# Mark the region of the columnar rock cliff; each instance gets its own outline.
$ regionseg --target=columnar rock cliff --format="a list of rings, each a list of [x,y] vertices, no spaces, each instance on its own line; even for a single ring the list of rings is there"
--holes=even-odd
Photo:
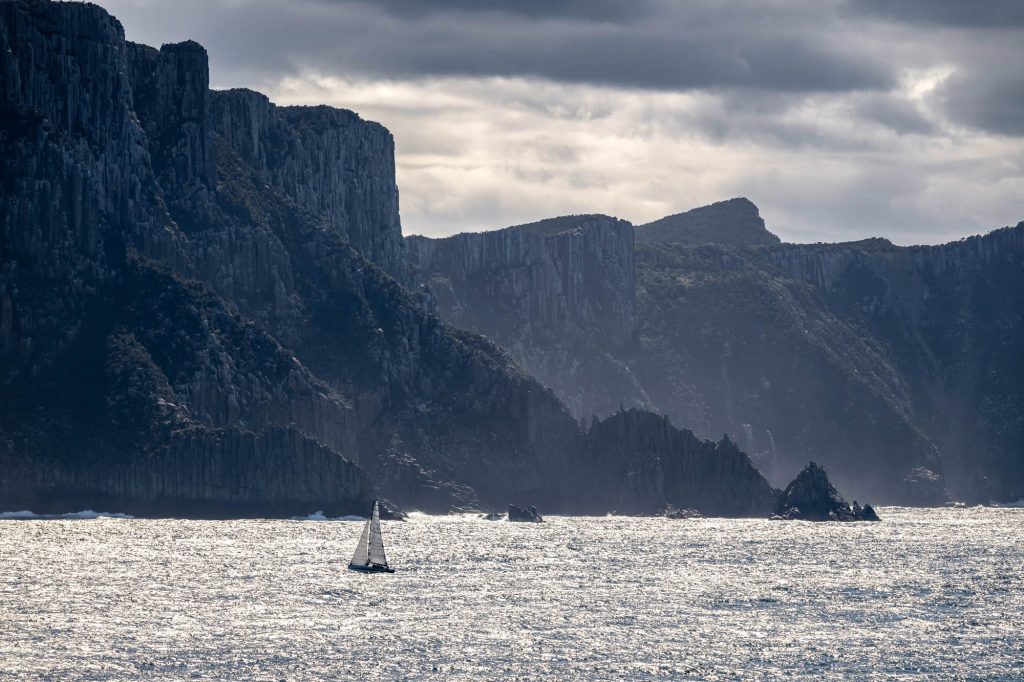
[[[622,406],[650,407],[650,403],[629,368],[620,358],[635,341],[636,322],[633,229],[628,222],[600,215],[580,215],[553,219],[491,232],[461,234],[443,239],[407,237],[407,253],[420,281],[426,284],[435,298],[440,315],[452,325],[483,334],[505,348],[525,370],[555,390],[579,419],[612,414]]]
[[[591,442],[562,403],[487,339],[448,327],[420,306],[421,296],[407,289],[394,177],[393,144],[388,131],[345,110],[276,106],[253,91],[209,92],[205,49],[192,42],[153,48],[126,42],[118,22],[92,4],[10,0],[0,3],[0,201],[0,504],[55,512],[96,505],[128,512],[219,515],[362,511],[375,491],[407,506],[427,509],[528,500],[552,510],[609,509],[620,482],[586,471]],[[581,306],[596,320],[611,314],[619,323],[604,330],[618,341],[632,334],[633,311],[615,287],[595,288],[573,268],[561,268],[563,299],[550,320]],[[603,245],[568,240],[564,260],[600,270]],[[737,497],[722,513],[751,513],[751,501]],[[669,486],[684,506],[700,506]]]
[[[882,239],[847,244],[779,245],[748,200],[732,200],[641,226],[632,252],[627,233],[605,232],[620,242],[606,251],[620,261],[610,272],[627,271],[631,254],[635,256],[635,331],[630,340],[583,332],[575,337],[536,312],[556,306],[561,292],[541,281],[517,291],[480,285],[483,280],[516,282],[526,259],[506,256],[514,229],[438,240],[410,238],[410,257],[437,296],[441,316],[453,324],[489,334],[568,402],[579,415],[612,413],[618,403],[647,407],[707,438],[726,432],[777,484],[789,479],[809,458],[824,462],[843,488],[878,501],[918,504],[941,503],[947,495],[974,500],[1015,500],[1024,495],[1024,462],[1021,457],[1024,369],[1021,315],[1024,277],[1023,225],[937,247],[896,247]],[[596,223],[593,217],[570,216],[545,222],[560,229]],[[628,382],[610,378],[593,359],[621,369]],[[634,300],[626,280],[618,280],[623,300]],[[557,250],[550,237],[537,245],[543,254]],[[585,329],[585,317],[567,316],[574,329]],[[569,339],[586,336],[585,352]],[[507,316],[516,320],[515,325],[501,326]]]
[[[1024,491],[1024,355],[1020,351],[1024,346],[1024,222],[1012,227],[938,246],[896,247],[883,240],[831,245],[792,245],[767,251],[763,258],[797,280],[809,282],[818,290],[830,310],[884,343],[888,358],[905,384],[913,421],[939,448],[948,489],[958,498],[985,501],[1019,499]]]
[[[362,120],[353,112],[324,106],[306,107],[277,107],[262,94],[245,89],[211,92],[212,127],[256,174],[258,178],[298,204],[322,213],[332,228],[349,240],[355,249],[394,277],[404,281],[406,274],[395,175],[393,137],[382,125]]]

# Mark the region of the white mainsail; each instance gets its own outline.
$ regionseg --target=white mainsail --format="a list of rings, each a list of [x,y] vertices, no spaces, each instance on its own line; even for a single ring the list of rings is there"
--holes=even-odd
[[[368,557],[369,563],[381,566],[387,566],[387,561],[384,549],[380,524],[379,511],[379,504],[374,500],[370,521],[369,519]]]
[[[387,568],[387,561],[383,545],[380,523],[378,502],[375,500],[373,504],[371,514],[365,525],[350,564],[353,567],[367,567],[371,566]]]

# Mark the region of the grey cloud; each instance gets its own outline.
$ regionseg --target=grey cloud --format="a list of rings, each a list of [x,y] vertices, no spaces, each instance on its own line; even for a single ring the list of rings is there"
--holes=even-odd
[[[1019,219],[1024,192],[1020,171],[1024,164],[1024,41],[1013,5],[933,2],[880,3],[873,0],[588,1],[407,0],[97,0],[123,21],[129,39],[154,44],[193,38],[209,49],[214,87],[249,86],[293,102],[326,102],[351,108],[388,126],[396,135],[405,229],[436,234],[523,222],[561,213],[603,211],[643,222],[678,209],[741,194],[752,196],[787,238],[852,238],[884,233],[900,241],[932,241]],[[934,79],[951,69],[954,74],[927,95]],[[986,132],[1009,136],[994,143]]]
[[[502,13],[497,2],[471,3],[467,0],[446,0],[428,5],[401,0],[373,3],[356,0],[306,0],[284,4],[255,0],[239,2],[183,0],[179,2],[143,4],[111,0],[105,4],[134,23],[171,27],[182,24],[182,16],[203,17],[193,23],[190,37],[206,43],[218,65],[235,71],[286,74],[305,67],[337,74],[390,78],[449,76],[537,77],[554,81],[661,90],[685,90],[735,87],[761,91],[813,92],[889,88],[893,83],[892,67],[881,57],[858,48],[856,37],[835,18],[807,0],[795,0],[769,10],[759,3],[642,3],[643,12],[624,2],[507,3]]]
[[[915,104],[903,98],[888,94],[867,93],[855,98],[852,104],[852,113],[858,118],[880,124],[900,134],[920,134],[925,135],[935,133],[937,129],[934,123],[926,118]]]
[[[512,2],[505,0],[356,0],[365,4],[381,7],[390,14],[417,17],[445,13],[490,13],[518,15],[534,18],[572,18],[588,21],[629,21],[649,12],[656,3],[651,0],[634,0],[630,3],[619,0],[519,0]],[[337,3],[345,0],[314,0],[320,2]]]
[[[1004,135],[1017,136],[1024,135],[1024,76],[1018,64],[995,65],[985,69],[956,74],[944,83],[939,94],[947,113],[953,120],[966,125]]]
[[[849,6],[855,11],[897,21],[938,25],[959,28],[1001,28],[1024,27],[1024,4],[1018,0],[853,0]]]

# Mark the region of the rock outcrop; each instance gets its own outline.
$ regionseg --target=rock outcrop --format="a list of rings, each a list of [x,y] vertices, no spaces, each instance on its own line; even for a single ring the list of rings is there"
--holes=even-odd
[[[878,517],[871,505],[862,508],[855,500],[853,508],[842,498],[829,480],[825,470],[811,461],[786,488],[780,495],[772,518],[784,520],[833,521],[879,521]]]
[[[527,498],[556,511],[607,510],[619,480],[590,486],[591,440],[562,403],[489,340],[445,325],[422,306],[423,296],[406,288],[391,136],[385,129],[340,109],[276,107],[253,91],[210,92],[205,49],[192,42],[153,48],[126,42],[119,23],[96,5],[13,0],[0,3],[0,402],[0,503],[56,513],[95,505],[137,514],[269,515],[365,513],[374,494],[406,507],[442,512],[453,506],[483,508]],[[597,276],[631,279],[632,271],[599,273],[620,263],[603,258],[612,244],[602,234],[552,237],[565,250],[533,272],[555,277],[562,302],[544,319],[556,326],[580,310],[587,321],[617,320],[603,331],[618,341],[629,337],[634,324],[630,302]],[[736,504],[721,513],[752,513],[724,473],[712,468],[708,486]],[[522,229],[524,255],[549,237]],[[667,494],[693,504],[669,482]],[[621,457],[633,458],[630,444],[622,442]]]
[[[746,198],[734,198],[659,219],[636,228],[636,242],[656,244],[714,244],[738,246],[774,245],[780,244],[780,238],[768,231],[756,205]]]
[[[543,522],[543,519],[535,506],[521,506],[510,504],[508,507],[508,512],[507,517],[510,522],[532,522],[536,523]]]
[[[708,516],[730,515],[757,516],[760,510],[772,508],[776,493],[736,445],[725,437],[717,443],[699,439],[692,432],[674,427],[667,418],[632,408],[613,415],[602,421],[595,420],[588,433],[581,476],[586,475],[594,486],[610,492],[614,511],[624,514],[660,514],[668,507],[693,508]]]

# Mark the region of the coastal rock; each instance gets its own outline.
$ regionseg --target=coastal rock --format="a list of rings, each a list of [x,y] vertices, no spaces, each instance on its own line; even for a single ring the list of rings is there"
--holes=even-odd
[[[614,501],[613,507],[618,513],[659,515],[668,507],[695,509],[708,516],[758,516],[770,512],[777,494],[739,448],[726,437],[717,442],[698,439],[691,431],[674,427],[666,417],[631,408],[600,421],[594,420],[587,434],[587,441],[579,474],[586,486],[607,491]],[[588,512],[601,513],[601,508],[587,507],[582,499],[578,504]]]
[[[351,111],[324,106],[277,107],[264,95],[245,88],[210,92],[210,126],[256,175],[258,179],[298,204],[323,215],[330,226],[364,256],[400,281],[408,279],[399,215],[398,192],[395,182],[394,141],[389,131],[378,123],[366,121]]]
[[[508,512],[507,517],[509,521],[516,522],[543,522],[543,519],[535,506],[521,506],[510,504],[508,507]]]
[[[879,519],[873,508],[868,504],[863,510],[855,500],[852,508],[839,494],[829,480],[825,470],[811,461],[786,488],[779,496],[772,519],[823,521],[878,521]]]

